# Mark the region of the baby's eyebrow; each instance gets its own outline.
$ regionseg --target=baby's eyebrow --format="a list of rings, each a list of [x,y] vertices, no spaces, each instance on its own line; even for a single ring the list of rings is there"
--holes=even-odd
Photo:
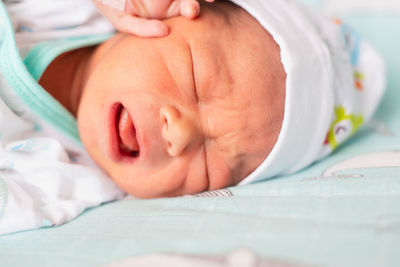
[[[206,190],[210,190],[210,174],[208,160],[206,146],[207,145],[203,144],[204,148],[204,157],[205,171],[206,179],[208,182],[208,189]]]

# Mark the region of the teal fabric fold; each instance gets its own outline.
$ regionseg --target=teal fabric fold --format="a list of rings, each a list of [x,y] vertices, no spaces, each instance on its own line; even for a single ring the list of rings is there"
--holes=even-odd
[[[85,46],[95,45],[109,38],[111,35],[90,36],[78,38],[72,38],[40,43],[29,52],[23,61],[18,52],[15,41],[13,28],[9,17],[3,3],[1,1],[0,6],[1,31],[0,36],[1,40],[0,49],[0,67],[3,75],[16,93],[31,110],[45,121],[51,124],[62,133],[79,143],[80,140],[75,117],[37,83],[47,66],[59,55],[65,52]]]
[[[108,39],[113,35],[111,34],[104,34],[102,35],[84,36],[77,38],[69,38],[57,40],[42,42],[37,45],[31,49],[24,59],[24,63],[27,69],[32,76],[38,82],[42,75],[51,62],[60,55],[66,52],[85,47],[96,45],[103,42]]]

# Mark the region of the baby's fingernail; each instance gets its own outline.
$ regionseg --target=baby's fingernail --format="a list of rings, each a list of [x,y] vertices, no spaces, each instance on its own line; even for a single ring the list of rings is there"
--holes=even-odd
[[[169,31],[169,29],[167,25],[163,22],[158,20],[152,20],[150,25],[150,23],[149,22],[149,26],[151,25],[151,27],[149,27],[149,33],[150,34],[155,37],[160,37],[168,35]]]
[[[156,35],[160,37],[165,36],[169,34],[169,29],[167,25],[163,24],[163,26],[158,28],[158,35]]]
[[[140,31],[132,31],[133,34],[144,37],[161,37],[165,36],[169,34],[169,27],[160,21],[155,20],[150,22],[140,29]]]
[[[169,30],[168,27],[164,26],[166,27],[161,27],[154,29],[153,30],[148,32],[148,35],[152,37],[161,37],[165,36],[169,34]]]

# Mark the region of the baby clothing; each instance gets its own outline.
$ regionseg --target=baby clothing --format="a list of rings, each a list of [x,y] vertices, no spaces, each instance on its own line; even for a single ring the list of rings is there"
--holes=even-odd
[[[0,234],[62,224],[74,218],[87,208],[109,201],[121,198],[124,194],[92,161],[79,140],[75,118],[39,85],[38,81],[49,64],[60,54],[81,47],[97,44],[109,38],[114,29],[97,11],[90,0],[7,0],[0,3],[0,186]]]
[[[383,61],[371,46],[349,27],[338,20],[327,18],[308,8],[289,0],[231,0],[236,4],[243,8],[259,21],[272,36],[281,49],[281,60],[287,76],[284,116],[279,136],[271,152],[260,166],[240,183],[244,184],[280,175],[293,173],[307,166],[332,152],[335,148],[358,130],[362,124],[370,119],[377,107],[384,92],[385,86],[385,70]]]

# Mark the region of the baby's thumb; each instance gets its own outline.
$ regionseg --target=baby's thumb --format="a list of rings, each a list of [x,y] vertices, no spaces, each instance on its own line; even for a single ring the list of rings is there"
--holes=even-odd
[[[185,17],[190,18],[190,19],[195,18],[199,15],[200,11],[200,5],[197,0],[181,0],[180,9],[180,14]]]
[[[176,0],[172,2],[167,11],[166,17],[173,17],[182,15],[183,16],[191,19],[197,17],[200,11],[200,6],[197,0]]]

